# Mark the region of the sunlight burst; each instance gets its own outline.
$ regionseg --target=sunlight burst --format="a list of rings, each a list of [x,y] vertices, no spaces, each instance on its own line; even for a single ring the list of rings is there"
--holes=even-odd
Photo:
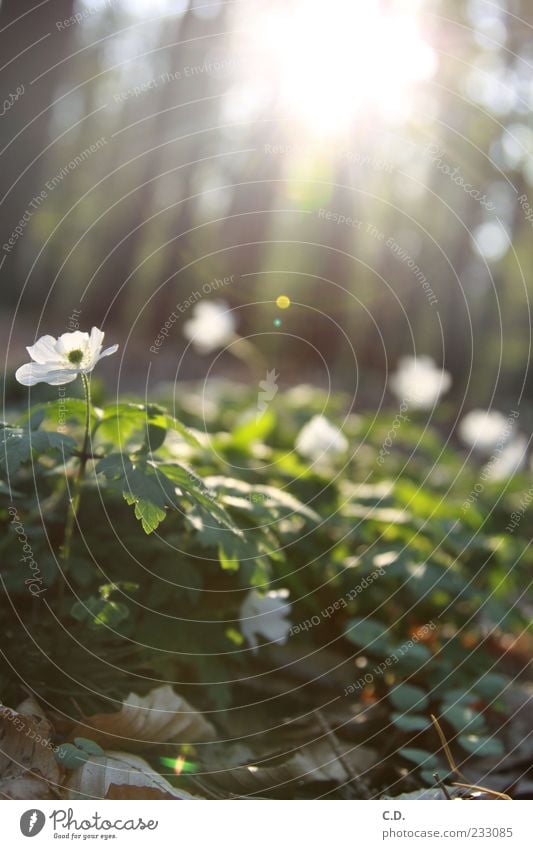
[[[415,84],[430,78],[436,70],[436,56],[434,50],[423,40],[417,16],[417,3],[391,2],[385,11],[380,3],[363,3],[352,0],[333,0],[327,4],[320,0],[294,0],[278,6],[266,5],[263,15],[255,15],[249,23],[257,74],[273,81],[279,106],[290,116],[318,134],[336,134],[348,128],[356,117],[364,112],[391,118],[403,118],[409,114]]]

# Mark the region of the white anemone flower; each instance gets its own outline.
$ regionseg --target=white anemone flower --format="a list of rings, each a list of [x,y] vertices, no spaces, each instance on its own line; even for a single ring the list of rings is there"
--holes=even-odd
[[[284,601],[288,596],[288,590],[284,589],[272,591],[263,594],[254,589],[248,593],[240,608],[240,627],[243,635],[249,644],[256,651],[258,646],[258,635],[270,642],[283,645],[287,641],[291,626],[290,622],[287,618],[291,610],[291,604]]]
[[[405,400],[412,408],[427,409],[432,407],[438,400],[451,386],[451,377],[448,372],[436,366],[434,360],[428,356],[405,356],[400,358],[397,371],[389,379],[389,386],[393,393],[401,400]]]
[[[463,441],[478,450],[489,452],[497,446],[506,443],[513,429],[508,420],[500,411],[475,409],[464,416],[459,425],[459,435]]]
[[[235,338],[235,320],[226,303],[222,301],[205,301],[197,304],[194,308],[192,318],[183,325],[183,332],[186,338],[190,340],[201,354],[207,354],[216,349],[223,347]]]
[[[102,350],[104,332],[93,326],[91,333],[77,331],[63,334],[57,339],[49,335],[42,336],[33,346],[26,348],[33,362],[22,365],[16,372],[16,380],[27,387],[43,382],[53,385],[62,385],[72,382],[80,375],[86,375],[92,371],[100,359],[117,352],[118,344]]]
[[[322,415],[316,415],[303,426],[296,439],[295,447],[299,454],[316,462],[321,460],[332,459],[345,453],[348,447],[348,441],[341,431]]]
[[[523,434],[519,434],[505,445],[499,454],[494,453],[494,457],[489,460],[485,468],[485,474],[490,480],[498,482],[507,480],[523,468],[526,462],[528,444],[528,440]]]

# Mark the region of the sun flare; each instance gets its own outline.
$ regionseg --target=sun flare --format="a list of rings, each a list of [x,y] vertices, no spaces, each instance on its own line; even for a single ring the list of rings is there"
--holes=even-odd
[[[263,14],[254,16],[248,23],[255,61],[256,74],[271,81],[275,90],[274,97],[282,111],[315,133],[329,135],[347,130],[361,113],[375,114],[394,119],[405,117],[410,113],[413,89],[416,83],[429,79],[436,70],[436,54],[423,38],[417,15],[417,2],[389,2],[386,8],[379,2],[358,2],[354,0],[294,0],[278,5],[266,4]]]

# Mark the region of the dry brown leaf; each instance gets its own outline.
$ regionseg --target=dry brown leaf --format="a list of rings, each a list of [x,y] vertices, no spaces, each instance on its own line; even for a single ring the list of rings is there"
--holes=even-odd
[[[108,714],[97,714],[86,718],[76,726],[70,737],[89,737],[104,748],[116,747],[118,743],[128,750],[145,749],[149,744],[170,743],[193,743],[214,738],[215,731],[212,725],[184,699],[177,695],[169,685],[165,685],[151,691],[145,698],[132,693],[125,699],[119,712]]]
[[[145,760],[131,753],[109,751],[102,757],[90,757],[80,768],[73,771],[67,784],[68,798],[73,800],[80,799],[189,799],[194,798],[184,791],[174,788],[165,778],[153,771]]]
[[[316,781],[327,780],[346,781],[347,777],[346,770],[329,743],[325,738],[301,747],[289,762],[294,775],[302,779]],[[337,740],[336,747],[353,777],[364,773],[374,765],[379,759],[375,750],[360,745],[352,746]]]
[[[63,775],[63,771],[55,759],[51,742],[53,727],[38,704],[33,698],[28,698],[15,710],[2,706],[0,710],[0,795],[5,798],[20,799],[50,798]]]

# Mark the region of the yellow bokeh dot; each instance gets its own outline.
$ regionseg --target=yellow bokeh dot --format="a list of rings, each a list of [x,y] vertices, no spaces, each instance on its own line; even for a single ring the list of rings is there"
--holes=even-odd
[[[278,308],[282,309],[286,309],[290,306],[291,302],[288,296],[284,295],[280,295],[276,300],[276,304]]]

